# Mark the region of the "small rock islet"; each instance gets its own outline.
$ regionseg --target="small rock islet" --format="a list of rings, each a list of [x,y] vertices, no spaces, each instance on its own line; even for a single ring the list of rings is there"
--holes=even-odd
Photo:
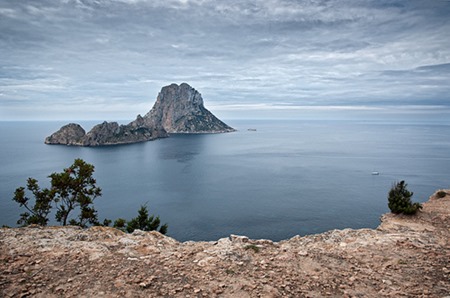
[[[45,139],[45,144],[56,144],[76,146],[98,146],[128,144],[149,141],[167,137],[172,133],[222,133],[236,131],[217,118],[208,110],[204,106],[203,98],[199,92],[186,83],[179,84],[181,85],[173,84],[162,88],[153,107],[144,117],[138,115],[135,120],[126,125],[120,125],[116,122],[104,122],[95,126],[87,133],[79,124],[71,123],[63,126],[56,132]]]

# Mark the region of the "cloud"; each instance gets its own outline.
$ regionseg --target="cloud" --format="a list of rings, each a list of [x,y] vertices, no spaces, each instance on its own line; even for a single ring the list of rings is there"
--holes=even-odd
[[[290,103],[280,103],[274,104],[262,103],[257,104],[232,104],[212,105],[211,108],[217,111],[226,110],[224,111],[241,110],[254,110],[258,111],[265,110],[290,110],[313,111],[337,111],[341,110],[346,111],[380,111],[385,109],[381,107],[369,106],[359,106],[353,105],[349,106],[335,105],[294,105]]]
[[[2,52],[0,63],[0,108],[19,102],[22,108],[28,102],[36,105],[52,103],[64,110],[64,103],[83,104],[102,115],[100,107],[105,108],[106,102],[116,114],[123,108],[122,118],[134,118],[137,109],[124,107],[147,105],[149,109],[162,86],[172,83],[187,82],[200,91],[208,104],[220,103],[232,107],[267,107],[276,109],[283,102],[293,107],[317,106],[330,107],[376,107],[398,105],[426,106],[449,105],[450,57],[450,40],[446,37],[450,31],[450,3],[443,1],[383,1],[259,0],[255,1],[169,0],[43,0],[39,2],[25,0],[0,2],[0,45]]]

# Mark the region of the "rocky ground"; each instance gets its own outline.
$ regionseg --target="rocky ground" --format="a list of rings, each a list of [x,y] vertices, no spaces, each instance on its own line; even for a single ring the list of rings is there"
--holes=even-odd
[[[450,190],[443,199],[433,195],[418,215],[412,217],[389,214],[382,216],[382,223],[377,229],[335,230],[321,234],[302,237],[295,237],[285,241],[252,240],[242,236],[232,236],[213,242],[189,242],[181,243],[155,232],[136,231],[132,234],[126,234],[111,228],[96,227],[84,230],[74,227],[31,227],[0,230],[0,297],[238,297],[441,297],[450,296]]]

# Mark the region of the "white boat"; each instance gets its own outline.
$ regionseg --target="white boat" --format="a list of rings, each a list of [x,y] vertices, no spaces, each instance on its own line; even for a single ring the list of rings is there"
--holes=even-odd
[[[379,175],[379,172],[378,171],[374,171],[373,170],[372,175]]]

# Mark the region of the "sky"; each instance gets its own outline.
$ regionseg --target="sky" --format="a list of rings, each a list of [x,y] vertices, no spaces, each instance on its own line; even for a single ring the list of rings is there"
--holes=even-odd
[[[202,0],[0,0],[0,120],[105,120],[134,119],[137,114],[146,114],[153,105],[161,88],[172,83],[188,83],[202,94],[206,107],[220,117],[242,119],[249,118],[309,118],[328,112],[345,117],[392,113],[440,119],[450,118],[450,0],[367,0],[363,1],[333,0],[228,0],[224,1]]]

